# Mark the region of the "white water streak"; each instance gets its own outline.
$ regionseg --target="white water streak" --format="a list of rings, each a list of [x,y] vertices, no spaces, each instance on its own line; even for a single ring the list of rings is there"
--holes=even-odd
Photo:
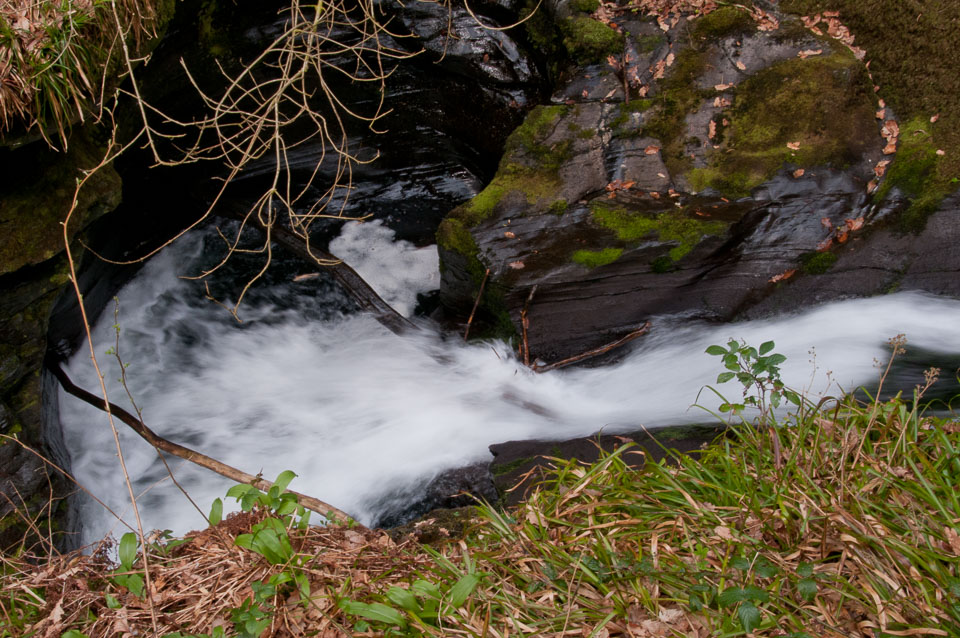
[[[488,445],[517,439],[565,439],[589,434],[712,420],[702,409],[689,407],[720,370],[717,359],[703,354],[706,347],[734,336],[756,345],[771,338],[789,359],[783,370],[787,384],[820,393],[828,389],[827,370],[847,389],[875,379],[874,359],[886,359],[885,340],[905,332],[913,343],[943,352],[960,352],[960,302],[911,293],[831,304],[794,317],[721,326],[696,325],[673,330],[666,319],[624,362],[610,367],[534,374],[517,362],[503,344],[468,344],[427,332],[397,337],[362,315],[323,324],[284,310],[284,322],[251,322],[241,328],[218,307],[190,308],[183,300],[200,292],[176,278],[200,248],[188,240],[156,257],[121,293],[122,356],[130,364],[128,381],[148,424],[161,435],[245,470],[272,478],[287,468],[299,474],[292,487],[338,506],[366,522],[375,517],[380,499],[414,487],[443,470],[489,458]],[[109,429],[102,412],[61,393],[61,416],[77,479],[100,498],[119,509],[129,509]],[[147,490],[141,502],[146,527],[184,533],[205,523],[166,477],[154,450],[125,427],[121,434],[125,457],[138,491]],[[179,460],[173,463],[178,479],[204,509],[230,486],[226,480]],[[107,533],[124,531],[101,507],[91,504],[84,513],[84,542],[94,542]],[[78,385],[94,389],[96,377],[82,352],[69,361],[68,372]],[[113,316],[108,311],[95,328],[97,351],[102,353],[114,343]],[[116,364],[106,374],[113,402],[123,403]],[[380,264],[390,264],[388,238],[379,227],[368,224],[379,236]],[[815,346],[818,371],[811,386],[810,350]],[[717,399],[708,391],[699,396],[703,405],[714,408]],[[399,287],[415,293],[416,285],[409,281]],[[259,315],[280,315],[266,307]],[[401,266],[394,273],[416,270]]]

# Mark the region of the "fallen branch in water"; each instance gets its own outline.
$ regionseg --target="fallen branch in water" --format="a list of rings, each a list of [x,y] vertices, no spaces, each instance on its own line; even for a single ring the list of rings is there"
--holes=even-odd
[[[239,483],[251,485],[263,491],[268,491],[273,483],[262,478],[248,474],[213,458],[170,441],[156,434],[139,419],[124,409],[97,396],[75,385],[57,362],[48,361],[47,365],[66,392],[105,412],[112,414],[131,428],[157,450],[163,451],[198,465]],[[300,505],[338,523],[345,524],[353,520],[349,515],[341,510],[315,498],[288,489],[296,497]],[[363,527],[354,521],[353,525]]]
[[[531,368],[537,372],[544,372],[563,367],[603,354],[620,347],[633,340],[647,333],[651,326],[651,322],[646,322],[643,326],[618,340],[608,344],[550,364],[539,365],[535,364]]]

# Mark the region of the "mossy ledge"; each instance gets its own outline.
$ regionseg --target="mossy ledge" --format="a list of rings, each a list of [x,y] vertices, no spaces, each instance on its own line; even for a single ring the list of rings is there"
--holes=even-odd
[[[664,242],[676,242],[667,255],[674,262],[678,261],[688,254],[705,236],[714,236],[724,234],[728,224],[718,221],[704,221],[688,216],[687,211],[682,209],[664,211],[652,216],[642,213],[629,211],[625,208],[613,205],[601,200],[593,202],[590,207],[593,219],[599,225],[615,232],[619,240],[630,243],[649,238]]]
[[[734,105],[726,114],[731,124],[725,132],[725,142],[708,154],[709,166],[686,171],[686,177],[697,192],[710,187],[729,197],[747,196],[751,189],[772,177],[785,165],[804,167],[827,165],[843,169],[860,159],[870,144],[878,142],[874,113],[872,85],[863,65],[848,51],[838,49],[828,56],[785,60],[759,72],[736,87]]]
[[[616,261],[623,255],[623,248],[618,248],[608,247],[598,251],[582,250],[575,251],[571,257],[572,261],[591,269],[607,265]]]

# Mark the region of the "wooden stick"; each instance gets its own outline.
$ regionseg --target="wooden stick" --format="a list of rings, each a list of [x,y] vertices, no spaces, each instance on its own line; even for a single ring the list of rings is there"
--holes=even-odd
[[[107,404],[103,399],[75,385],[57,362],[48,361],[47,365],[66,392],[101,410],[110,412],[132,429],[155,448],[196,464],[237,482],[251,485],[263,491],[268,491],[273,484],[272,482],[246,473],[205,455],[160,437],[136,417],[122,408],[112,403]],[[315,498],[288,489],[294,495],[302,506],[334,521],[344,525],[353,519],[341,510]],[[354,521],[354,525],[363,526]]]
[[[474,316],[478,308],[484,289],[487,280],[491,270],[487,268],[481,283],[476,299],[467,322],[463,337],[465,342],[467,340]]]
[[[537,372],[544,372],[562,367],[609,352],[609,351],[622,346],[631,341],[647,333],[651,326],[651,322],[646,322],[643,326],[618,340],[608,344],[550,364],[532,366],[532,369]]]
[[[522,339],[521,348],[523,355],[524,365],[530,367],[530,356],[528,338],[529,320],[527,316],[529,306],[538,286],[536,283],[532,287],[525,302],[524,307],[521,313],[521,317]]]

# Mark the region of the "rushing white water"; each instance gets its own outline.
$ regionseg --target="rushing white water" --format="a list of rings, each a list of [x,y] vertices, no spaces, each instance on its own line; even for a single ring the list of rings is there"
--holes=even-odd
[[[538,375],[521,366],[503,344],[468,344],[427,331],[398,338],[364,315],[315,319],[315,300],[301,290],[285,289],[286,309],[262,301],[247,310],[247,322],[240,325],[216,305],[196,302],[203,295],[194,283],[177,279],[187,265],[200,258],[201,242],[196,236],[178,243],[150,262],[120,294],[121,356],[128,365],[128,383],[148,425],[162,435],[247,471],[271,478],[288,468],[300,475],[291,485],[370,522],[390,500],[403,499],[438,472],[487,458],[489,444],[515,439],[563,439],[589,434],[712,420],[702,409],[689,407],[719,371],[717,358],[704,355],[706,346],[734,337],[756,344],[772,339],[788,358],[783,377],[791,386],[817,393],[827,390],[830,379],[848,389],[876,378],[875,359],[886,359],[886,340],[905,332],[912,343],[939,352],[960,353],[960,302],[912,293],[831,304],[794,317],[729,325],[685,325],[666,320],[619,364],[603,368],[567,370]],[[103,413],[61,393],[61,418],[75,475],[86,488],[132,521],[113,441]],[[145,527],[182,533],[205,524],[168,478],[153,449],[121,424],[124,457],[140,498]],[[410,310],[417,292],[436,286],[432,268],[416,266],[411,245],[391,242],[384,228],[370,224],[349,230],[339,245],[342,254],[361,246],[380,266],[361,266],[377,286],[378,272],[387,275],[392,301]],[[226,491],[228,481],[190,464],[171,460],[177,479],[203,509]],[[91,503],[83,513],[85,543],[125,530],[99,505]],[[84,348],[69,363],[66,369],[77,384],[94,390],[98,384]],[[107,311],[94,328],[98,354],[114,345],[113,313]],[[101,355],[112,402],[125,403],[116,361]],[[698,399],[707,408],[717,404],[713,393],[703,392]],[[816,347],[816,375],[809,352]]]

